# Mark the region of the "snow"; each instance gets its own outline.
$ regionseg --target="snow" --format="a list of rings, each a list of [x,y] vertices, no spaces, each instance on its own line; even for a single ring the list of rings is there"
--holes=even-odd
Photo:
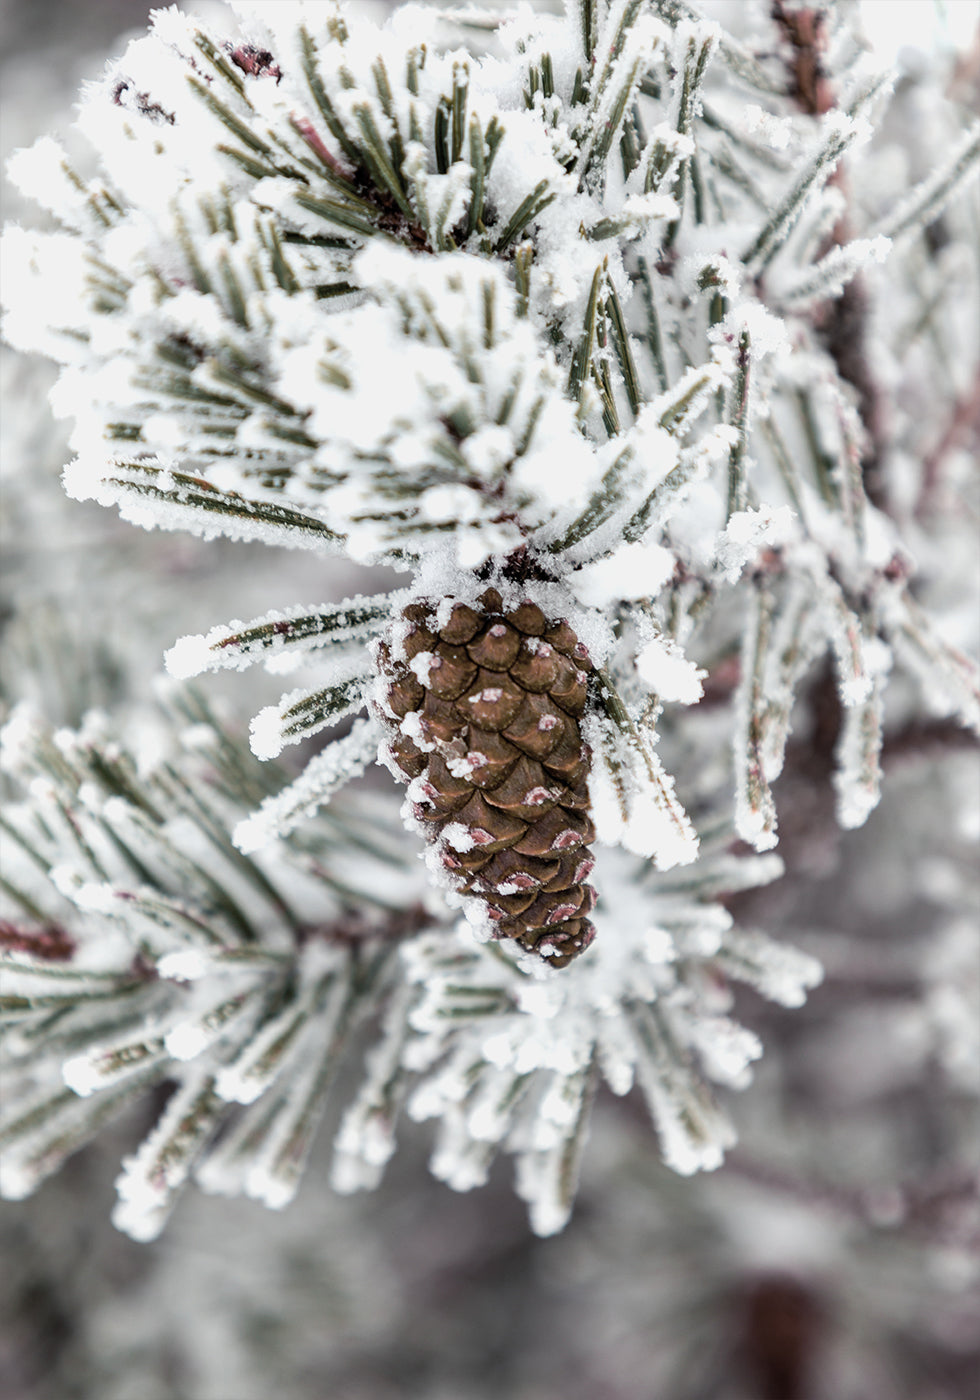
[[[210,969],[210,961],[199,949],[178,949],[161,957],[157,964],[157,971],[162,978],[180,981],[196,981],[206,976]]]
[[[606,608],[615,600],[654,597],[672,577],[676,564],[675,557],[670,550],[656,543],[637,542],[622,545],[605,557],[583,567],[572,576],[570,583],[576,597],[585,605],[599,609]]]
[[[511,607],[526,596],[571,626],[622,698],[621,712],[596,676],[584,730],[594,752],[589,788],[599,839],[597,943],[565,971],[494,940],[482,902],[435,890],[441,851],[428,850],[429,886],[402,862],[374,881],[344,841],[346,807],[292,841],[291,834],[387,749],[382,723],[362,719],[249,816],[229,794],[231,768],[249,761],[217,727],[180,721],[211,821],[230,821],[243,863],[215,855],[167,779],[153,776],[160,823],[85,766],[94,731],[50,738],[18,711],[4,732],[5,762],[24,789],[14,817],[37,848],[32,885],[64,915],[83,951],[131,977],[133,947],[147,964],[142,1040],[108,1041],[96,1006],[72,1020],[72,1053],[46,1052],[37,1073],[98,1107],[167,1075],[180,1086],[158,1127],[122,1174],[117,1222],[139,1239],[155,1235],[230,1103],[253,1106],[207,1156],[201,1178],[281,1207],[294,1195],[348,1008],[354,1013],[345,964],[372,944],[342,923],[354,909],[423,904],[435,933],[404,937],[392,993],[402,1009],[337,1140],[336,1182],[373,1186],[393,1149],[397,1106],[439,1121],[432,1170],[461,1191],[485,1181],[495,1151],[512,1151],[535,1231],[551,1234],[567,1220],[594,1082],[643,1090],[669,1164],[680,1173],[717,1167],[733,1136],[705,1081],[743,1087],[759,1043],[727,1017],[727,978],[742,978],[785,1006],[798,1006],[821,973],[811,957],[737,926],[717,897],[774,877],[780,865],[704,850],[675,785],[705,828],[770,849],[778,839],[772,791],[807,668],[831,653],[844,712],[832,778],[840,827],[860,826],[879,802],[885,689],[898,665],[921,681],[925,710],[978,724],[975,671],[960,651],[963,625],[933,624],[923,602],[944,568],[944,535],[905,484],[884,514],[863,500],[859,415],[821,340],[820,305],[860,272],[874,302],[870,356],[891,409],[889,451],[910,480],[942,435],[937,408],[969,384],[970,354],[939,352],[948,384],[915,346],[925,310],[938,340],[970,306],[962,221],[949,217],[947,259],[922,259],[921,302],[876,293],[874,266],[935,216],[946,191],[969,173],[977,130],[936,142],[934,174],[888,211],[878,181],[825,182],[870,131],[860,66],[840,80],[857,110],[808,120],[775,92],[734,99],[726,75],[734,41],[703,24],[663,25],[642,5],[617,54],[614,36],[629,7],[608,5],[587,102],[569,106],[582,41],[574,22],[522,8],[485,61],[445,51],[436,6],[400,11],[380,30],[378,7],[349,5],[350,42],[331,40],[325,5],[240,4],[283,68],[236,87],[210,68],[195,20],[170,9],[84,97],[78,123],[102,162],[88,186],[66,175],[63,149],[48,137],[11,160],[11,178],[63,222],[48,234],[10,228],[2,242],[7,339],[63,366],[52,405],[77,420],[65,489],[143,526],[342,553],[350,562],[395,565],[412,578],[404,594],[378,594],[378,615],[348,622],[328,604],[290,607],[180,638],[166,655],[174,679],[261,662],[274,674],[311,662],[316,674],[252,721],[252,750],[263,759],[363,705],[377,664],[366,642],[384,631],[397,657],[402,604],[431,598],[441,620],[492,582]],[[324,89],[355,142],[360,118],[403,143],[405,187],[383,197],[382,231],[305,244],[296,239],[339,233],[319,200],[338,196],[322,173],[352,165],[303,80],[296,22],[313,23]],[[502,130],[479,226],[462,225],[476,174],[468,144],[443,174],[432,141],[439,101],[467,66],[467,119]],[[694,135],[676,130],[687,45],[720,49],[707,81],[736,134],[777,154],[768,161],[688,112]],[[736,698],[665,718],[659,747],[648,700],[696,707],[706,675],[683,648],[726,671],[739,619],[750,613]],[[633,175],[623,177],[614,127],[651,62],[665,95],[638,99],[649,142]],[[935,1034],[959,1074],[971,1006],[940,983],[930,998]],[[523,286],[502,230],[534,187],[553,198],[519,234]],[[347,680],[364,681],[344,703],[292,726],[286,711]],[[524,103],[529,63],[552,57],[556,93]],[[43,1171],[26,1156],[5,1167],[5,1190],[23,1195]],[[133,782],[152,777],[153,727],[139,722]],[[416,94],[403,87],[405,48],[427,46]],[[241,963],[235,906],[267,962]],[[483,834],[450,822],[441,842],[463,853]],[[394,79],[392,116],[378,96],[378,55]],[[726,519],[729,463],[744,473],[735,505]],[[774,463],[767,428],[786,435],[788,464]],[[74,1140],[56,1124],[34,1161]],[[628,356],[614,335],[613,294],[628,326]],[[865,236],[827,247],[844,216]],[[672,164],[645,188],[657,141]],[[261,1024],[245,992],[274,989]],[[426,651],[409,664],[424,685],[435,658]],[[897,723],[919,701],[896,688]],[[428,751],[413,713],[399,727]],[[452,757],[452,772],[472,772],[476,754]],[[217,146],[247,145],[244,166]],[[748,377],[734,348],[748,334]],[[608,169],[590,158],[609,139]],[[370,703],[385,715],[381,678]]]
[[[186,679],[199,675],[215,666],[216,659],[212,650],[212,639],[210,635],[190,635],[180,638],[165,655],[166,670],[176,679]],[[228,626],[235,628],[245,625],[234,621]]]
[[[787,150],[795,136],[795,120],[789,117],[781,118],[766,110],[754,102],[745,103],[742,112],[745,132],[762,141],[772,149],[778,151]]]
[[[408,661],[409,668],[424,687],[428,688],[430,681],[430,673],[433,662],[437,659],[435,653],[430,651],[423,651],[418,653]]]
[[[460,823],[453,822],[445,824],[441,832],[441,837],[445,844],[455,851],[464,852],[473,849],[476,843],[473,833]]]
[[[282,722],[281,705],[277,705],[266,707],[253,717],[250,723],[250,746],[254,754],[261,759],[270,760],[279,756],[285,742],[282,730]],[[288,698],[291,703],[298,697],[296,692],[291,692]]]
[[[81,1097],[89,1097],[101,1087],[103,1082],[96,1065],[88,1053],[66,1060],[62,1068],[63,1079],[68,1088]]]
[[[9,158],[6,165],[7,177],[26,197],[36,202],[43,208],[62,217],[78,214],[84,206],[85,196],[71,180],[66,172],[67,154],[62,144],[49,136],[42,136],[29,148],[17,150]]]
[[[775,507],[763,506],[733,513],[718,543],[716,556],[718,566],[728,583],[736,582],[747,565],[756,558],[764,547],[778,548],[792,538],[794,517],[792,510],[787,506]]]
[[[186,1022],[175,1026],[166,1034],[165,1043],[168,1053],[179,1061],[188,1061],[196,1058],[209,1044],[210,1038],[201,1026]]]
[[[582,729],[594,755],[589,780],[593,819],[600,840],[609,845],[619,845],[637,855],[652,859],[661,871],[696,860],[699,838],[675,795],[673,779],[666,773],[649,740],[637,732],[632,736],[621,733],[611,723],[594,716],[587,719]]]
[[[676,642],[665,636],[655,636],[645,643],[636,654],[635,663],[638,674],[660,700],[688,705],[697,703],[703,693],[702,683],[707,673],[686,657]]]

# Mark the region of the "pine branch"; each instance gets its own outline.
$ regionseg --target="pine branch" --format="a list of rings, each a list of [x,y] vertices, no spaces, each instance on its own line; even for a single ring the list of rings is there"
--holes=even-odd
[[[173,1082],[160,1122],[123,1170],[117,1223],[141,1239],[157,1233],[187,1182],[281,1206],[294,1196],[322,1114],[357,1040],[369,1053],[335,1145],[334,1183],[343,1191],[376,1184],[395,1149],[399,1113],[434,1123],[433,1173],[458,1190],[484,1182],[498,1153],[511,1152],[534,1230],[548,1235],[568,1220],[596,1093],[641,1087],[667,1163],[682,1174],[719,1165],[734,1133],[708,1085],[744,1086],[760,1044],[726,1015],[731,978],[795,1007],[820,978],[813,960],[732,919],[743,892],[777,878],[776,839],[776,776],[781,829],[817,842],[839,827],[867,819],[892,759],[963,748],[954,735],[980,722],[975,670],[955,645],[963,617],[924,606],[961,545],[961,522],[935,510],[905,537],[903,463],[925,456],[924,497],[966,431],[975,345],[961,323],[976,269],[965,257],[977,134],[943,138],[932,175],[866,238],[841,170],[870,205],[883,182],[877,148],[861,149],[886,84],[860,77],[844,11],[774,3],[769,54],[704,21],[687,0],[575,0],[564,14],[524,12],[512,22],[426,10],[377,34],[355,5],[298,20],[290,7],[266,6],[246,44],[168,10],[126,56],[135,76],[91,87],[80,115],[102,167],[86,181],[53,142],[14,158],[14,176],[53,213],[50,231],[5,235],[6,335],[62,365],[54,403],[78,422],[67,488],[144,526],[331,552],[402,575],[370,596],[284,607],[181,639],[167,655],[171,674],[309,668],[252,722],[253,748],[267,758],[367,709],[302,767],[263,769],[200,694],[179,693],[138,759],[95,723],[54,733],[17,710],[6,732],[11,868],[2,875],[5,1044],[15,1078],[4,1189],[23,1196],[137,1094]],[[96,608],[57,663],[113,642],[117,624]],[[901,719],[884,728],[886,688],[898,670],[920,682]],[[894,346],[890,422],[866,330]],[[386,786],[349,787],[378,760],[405,789],[401,818]],[[892,234],[894,303],[862,269],[885,252]],[[94,587],[91,545],[71,543],[73,575]],[[126,617],[143,619],[143,585],[126,575]],[[945,210],[928,255],[912,238]],[[801,714],[814,721],[807,744],[791,736]],[[962,402],[941,418],[951,383]]]

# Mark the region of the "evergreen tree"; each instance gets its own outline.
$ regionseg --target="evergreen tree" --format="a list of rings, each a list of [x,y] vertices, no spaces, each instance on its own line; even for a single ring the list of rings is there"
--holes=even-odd
[[[968,240],[976,205],[958,197],[978,167],[980,128],[954,120],[937,167],[898,202],[856,193],[862,153],[887,108],[888,86],[854,43],[848,7],[776,5],[755,48],[677,0],[576,0],[565,9],[504,18],[405,5],[379,30],[350,6],[237,3],[234,39],[168,9],[84,99],[78,123],[100,162],[87,179],[47,137],[13,161],[13,177],[57,219],[55,232],[6,232],[7,339],[63,365],[53,404],[77,421],[65,486],[145,527],[264,541],[395,571],[383,591],[236,620],[175,643],[166,662],[175,679],[256,666],[306,679],[252,721],[251,755],[211,712],[204,689],[170,695],[165,757],[149,763],[93,718],[71,734],[17,710],[4,731],[11,802],[4,975],[8,1054],[3,1190],[24,1196],[130,1099],[159,1083],[175,1085],[157,1126],[120,1176],[117,1223],[140,1239],[157,1234],[185,1181],[283,1206],[294,1194],[329,1089],[359,1027],[373,1040],[336,1139],[333,1182],[342,1191],[375,1184],[394,1148],[398,1112],[438,1122],[433,1172],[460,1190],[482,1183],[498,1150],[512,1152],[535,1230],[552,1234],[568,1219],[596,1086],[644,1092],[667,1164],[683,1174],[718,1166],[735,1135],[707,1084],[743,1086],[760,1043],[730,1018],[733,980],[793,1007],[820,978],[815,960],[734,917],[739,895],[781,875],[774,785],[796,725],[828,769],[841,827],[860,827],[878,802],[883,744],[949,742],[978,723],[976,672],[926,603],[916,568],[943,454],[908,485],[915,412],[886,403],[872,318],[892,315],[874,269],[888,257],[914,266],[926,239]],[[399,824],[390,791],[340,792],[378,759],[407,790]],[[956,371],[939,330],[921,395],[945,398]],[[275,763],[285,748],[344,726],[291,780]],[[893,331],[896,360],[920,331],[903,323]]]

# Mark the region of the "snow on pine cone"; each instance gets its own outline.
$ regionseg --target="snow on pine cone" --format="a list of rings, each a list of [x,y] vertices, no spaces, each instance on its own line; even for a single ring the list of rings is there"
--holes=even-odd
[[[595,890],[584,882],[595,864],[588,845],[595,839],[587,781],[592,755],[579,730],[592,665],[585,647],[565,620],[550,621],[536,604],[527,600],[506,612],[499,591],[491,587],[479,596],[478,609],[448,597],[437,603],[415,602],[406,607],[392,639],[378,644],[377,663],[385,684],[376,711],[389,732],[388,765],[408,783],[408,800],[452,887],[481,901],[495,938],[511,938],[562,968],[590,944],[596,931],[587,916],[595,905]]]

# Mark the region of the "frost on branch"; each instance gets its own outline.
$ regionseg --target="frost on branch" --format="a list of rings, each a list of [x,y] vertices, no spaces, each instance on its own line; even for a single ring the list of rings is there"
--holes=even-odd
[[[619,1096],[640,1085],[657,1131],[664,1160],[681,1174],[718,1167],[735,1136],[704,1080],[741,1088],[761,1048],[754,1036],[727,1018],[731,995],[713,970],[725,964],[788,1005],[799,1001],[821,976],[813,960],[791,949],[781,949],[767,974],[768,948],[737,929],[724,909],[691,897],[635,884],[636,866],[628,857],[610,855],[602,873],[603,887],[617,892],[595,911],[599,937],[590,953],[559,974],[470,940],[463,929],[450,939],[440,932],[422,936],[403,947],[407,979],[417,996],[398,1008],[387,1029],[388,1041],[373,1054],[368,1081],[341,1127],[333,1179],[340,1190],[373,1185],[391,1149],[392,1106],[406,1101],[410,1117],[439,1122],[431,1170],[455,1189],[468,1190],[483,1183],[498,1150],[515,1155],[517,1190],[528,1202],[534,1229],[545,1236],[562,1228],[570,1213],[592,1097],[601,1081]],[[755,878],[768,879],[776,872],[759,870]],[[401,1041],[400,1062],[396,1059],[394,1040]]]
[[[86,181],[50,138],[14,158],[12,176],[56,217],[51,233],[9,228],[4,240],[7,339],[62,365],[53,407],[76,421],[65,487],[143,526],[280,545],[400,571],[397,588],[283,608],[176,641],[166,662],[176,678],[261,664],[290,681],[252,721],[252,751],[267,761],[333,729],[304,769],[222,787],[228,810],[125,784],[104,795],[37,737],[34,801],[47,805],[34,867],[98,972],[84,1016],[24,1013],[60,1068],[14,1123],[13,1191],[27,1187],[115,1106],[161,1077],[180,1080],[163,1122],[124,1176],[122,1220],[149,1234],[189,1175],[281,1205],[294,1189],[339,1053],[361,1012],[383,1026],[338,1145],[337,1185],[369,1184],[391,1152],[397,1108],[440,1120],[435,1171],[460,1187],[481,1180],[498,1145],[517,1156],[519,1185],[542,1231],[565,1219],[596,1083],[641,1085],[669,1161],[681,1171],[716,1164],[730,1133],[698,1075],[741,1082],[749,1045],[710,1000],[729,974],[795,1005],[814,972],[754,931],[734,931],[713,899],[766,867],[717,851],[719,838],[769,852],[788,823],[774,784],[802,746],[820,747],[842,828],[860,826],[878,803],[887,744],[924,711],[953,726],[979,727],[970,622],[943,598],[945,526],[934,524],[975,395],[976,331],[961,324],[975,281],[967,211],[979,160],[975,130],[947,135],[931,176],[896,202],[872,141],[890,92],[853,43],[847,7],[822,7],[832,38],[809,101],[774,14],[750,47],[679,0],[577,0],[559,14],[520,9],[504,21],[405,4],[375,28],[356,4],[239,3],[237,42],[170,8],[83,97],[78,124],[99,165]],[[504,939],[478,947],[443,926],[412,939],[403,924],[405,864],[348,817],[340,791],[376,758],[407,781],[405,823],[430,856],[418,933],[466,897],[480,935],[571,908],[578,964],[539,978]],[[651,956],[645,939],[667,890],[685,891],[699,951]],[[601,841],[595,947],[584,934],[585,880],[560,849]],[[329,905],[311,938],[276,873],[297,863]],[[521,1043],[566,1048],[515,1071]],[[614,1015],[598,1017],[595,988],[609,984]],[[218,832],[221,876],[200,853]],[[128,941],[125,968],[112,962],[120,928]],[[339,860],[315,854],[326,831]],[[218,1138],[230,1102],[243,1112]],[[433,889],[451,861],[459,880]]]
[[[880,708],[870,704],[861,649],[873,652],[876,686],[898,653],[941,646],[920,622],[907,646],[905,581],[889,573],[898,543],[865,497],[860,467],[865,432],[839,368],[820,340],[819,315],[866,263],[948,200],[976,170],[976,139],[957,145],[946,168],[879,223],[888,232],[826,245],[840,205],[838,170],[866,144],[888,84],[858,64],[836,76],[836,106],[800,122],[766,66],[693,10],[596,1],[559,15],[520,13],[498,27],[478,61],[459,43],[469,31],[429,7],[402,6],[378,29],[347,7],[240,6],[243,39],[270,61],[250,64],[198,21],[167,10],[85,97],[78,123],[101,165],[86,185],[49,138],[13,160],[12,175],[61,219],[56,233],[7,232],[8,338],[63,362],[55,407],[76,420],[69,492],[117,506],[136,523],[334,551],[415,571],[438,555],[444,594],[464,596],[475,572],[570,587],[565,608],[593,607],[599,630],[637,598],[669,613],[677,572],[711,580],[703,624],[731,592],[750,599],[758,563],[819,597],[805,659],[817,656],[823,632],[837,657],[844,706],[865,706],[844,737],[839,782],[865,795],[840,799],[850,825],[875,802],[870,756]],[[342,649],[383,632],[393,610],[383,598],[345,603],[336,616],[301,609],[173,648],[169,665],[181,675],[220,665],[325,663],[339,647],[334,678],[297,689],[255,721],[256,752],[269,756],[357,709],[364,695]],[[737,825],[753,842],[777,839],[768,793],[804,665],[784,670],[759,636],[734,706]],[[738,101],[747,84],[768,108],[753,107],[780,152],[738,130]],[[651,749],[639,762],[665,794],[671,787]],[[621,783],[599,764],[595,791]]]
[[[249,755],[216,729],[205,760],[198,721],[186,750],[147,775],[93,722],[86,733],[52,732],[21,709],[4,730],[5,766],[22,791],[5,825],[11,857],[4,874],[11,915],[0,924],[5,1102],[0,1134],[3,1194],[23,1198],[131,1101],[164,1082],[175,1086],[155,1128],[122,1168],[115,1222],[138,1240],[156,1236],[188,1182],[281,1208],[294,1197],[331,1087],[359,1027],[373,1034],[361,1086],[341,1122],[335,1145],[334,1185],[344,1191],[375,1185],[393,1149],[398,1115],[438,1120],[431,1169],[458,1190],[480,1184],[496,1151],[514,1153],[518,1185],[539,1234],[560,1230],[571,1210],[592,1097],[601,1080],[622,1096],[636,1079],[646,1097],[666,1162],[682,1173],[717,1167],[734,1134],[706,1083],[743,1087],[759,1041],[729,1019],[729,976],[753,983],[775,1000],[796,1005],[820,977],[813,959],[736,928],[714,891],[767,882],[779,873],[779,863],[734,862],[720,850],[706,858],[689,892],[642,882],[643,865],[613,851],[605,854],[604,886],[615,892],[597,912],[603,947],[564,973],[550,969],[511,942],[480,944],[422,889],[403,836],[368,805],[346,801],[333,823],[308,826],[301,842],[279,841],[261,859],[228,837],[242,804],[231,795],[248,777]]]
[[[291,1198],[335,1071],[353,1028],[375,1009],[393,958],[393,937],[427,925],[418,882],[405,862],[404,839],[369,806],[347,804],[340,824],[314,831],[300,849],[280,846],[265,862],[244,857],[228,835],[250,784],[248,757],[214,727],[207,761],[202,756],[200,722],[188,736],[189,751],[144,776],[120,745],[97,731],[52,733],[25,711],[17,711],[4,731],[5,768],[25,786],[5,821],[5,890],[12,907],[2,926],[4,1101],[2,1180],[6,1196],[25,1196],[128,1102],[164,1081],[177,1084],[153,1133],[123,1168],[116,1222],[137,1239],[158,1234],[180,1190],[201,1164],[236,1102],[256,1106],[238,1122],[251,1144],[248,1168],[236,1187],[279,1207]]]

